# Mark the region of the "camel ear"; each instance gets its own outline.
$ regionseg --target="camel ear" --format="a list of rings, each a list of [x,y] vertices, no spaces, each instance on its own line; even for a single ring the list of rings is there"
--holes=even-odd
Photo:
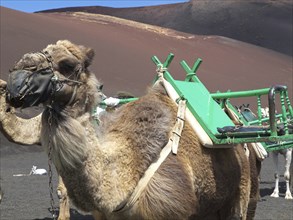
[[[67,40],[61,40],[57,41],[56,45],[65,47],[69,52],[79,60],[83,60],[83,52],[78,45],[74,44],[71,42]]]
[[[91,65],[92,62],[95,55],[95,54],[94,50],[90,48],[86,48],[85,57],[84,64],[85,68],[86,68]]]

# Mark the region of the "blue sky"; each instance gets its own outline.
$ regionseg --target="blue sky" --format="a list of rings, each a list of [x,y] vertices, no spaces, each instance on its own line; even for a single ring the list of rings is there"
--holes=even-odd
[[[89,1],[87,0],[83,1],[77,0],[0,0],[0,5],[9,8],[21,11],[28,12],[33,12],[41,10],[49,9],[66,7],[83,6],[104,6],[120,8],[124,7],[128,7],[147,6],[154,5],[169,4],[182,2],[186,2],[189,0],[149,0],[145,1],[141,0],[118,0],[114,1],[110,0],[97,1],[93,0]]]

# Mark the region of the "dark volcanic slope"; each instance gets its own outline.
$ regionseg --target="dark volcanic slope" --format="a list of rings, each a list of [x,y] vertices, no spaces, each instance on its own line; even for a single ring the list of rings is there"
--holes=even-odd
[[[177,4],[150,7],[128,8],[121,9],[98,7],[64,8],[63,9],[49,10],[46,12],[63,12],[68,11],[74,12],[80,11],[84,12],[104,14],[156,25],[169,28],[187,33],[205,35],[217,35],[231,38],[261,46],[267,48],[292,56],[292,32],[293,20],[292,18],[293,2],[289,0],[280,0],[276,1],[268,0],[257,1],[235,0],[223,0],[219,1],[209,0],[202,1],[198,0],[191,0],[190,2]]]
[[[64,13],[27,14],[1,7],[1,55],[0,59],[1,73],[1,79],[7,79],[8,71],[19,58],[26,52],[38,51],[60,39],[68,39],[74,42],[91,47],[96,51],[96,56],[91,69],[104,84],[105,94],[114,95],[117,91],[126,90],[137,96],[144,94],[145,89],[150,85],[155,76],[155,66],[150,59],[152,55],[156,55],[163,61],[170,52],[175,53],[175,58],[169,69],[175,79],[184,79],[184,72],[178,63],[183,59],[191,65],[199,57],[204,60],[197,74],[201,80],[211,92],[231,90],[242,90],[268,87],[274,84],[283,84],[289,86],[289,94],[292,98],[292,61],[291,57],[262,48],[223,37],[198,36],[181,33],[170,30],[102,15],[79,13],[70,14]],[[1,146],[5,145],[2,136]]]
[[[112,94],[120,90],[129,90],[136,95],[143,94],[147,85],[150,85],[155,75],[155,67],[149,58],[153,55],[157,55],[162,60],[171,52],[175,54],[175,58],[170,68],[170,72],[177,78],[183,78],[185,74],[178,63],[184,58],[190,65],[200,56],[204,62],[198,72],[199,77],[203,81],[210,91],[225,90],[229,89],[240,90],[267,87],[273,84],[287,84],[292,90],[292,62],[291,58],[272,51],[223,37],[195,36],[172,31],[106,16],[81,13],[69,14],[26,14],[1,7],[1,70],[2,78],[6,79],[9,68],[25,53],[40,50],[59,39],[68,39],[74,42],[86,45],[95,49],[97,55],[91,68],[105,84],[106,93]]]

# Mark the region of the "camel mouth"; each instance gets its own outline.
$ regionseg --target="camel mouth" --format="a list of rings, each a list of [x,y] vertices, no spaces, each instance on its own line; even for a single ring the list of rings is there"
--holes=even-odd
[[[7,84],[6,101],[12,106],[16,108],[25,108],[38,105],[48,100],[51,96],[53,87],[51,79],[54,75],[52,69],[46,68],[33,72],[26,70],[17,70],[10,73]]]

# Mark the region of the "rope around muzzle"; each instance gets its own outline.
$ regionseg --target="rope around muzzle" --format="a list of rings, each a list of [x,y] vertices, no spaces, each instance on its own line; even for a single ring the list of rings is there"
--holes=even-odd
[[[186,100],[180,99],[178,105],[178,109],[176,122],[172,130],[171,137],[170,137],[168,142],[165,146],[160,153],[158,160],[150,165],[148,169],[146,170],[144,175],[139,181],[137,185],[132,194],[125,205],[122,207],[118,206],[113,212],[118,213],[120,213],[130,209],[136,202],[139,198],[153,176],[160,166],[165,160],[171,152],[176,155],[177,153],[179,142],[184,125],[185,118]]]
[[[55,73],[53,67],[53,59],[51,55],[50,55],[48,51],[42,51],[37,53],[42,56],[46,59],[49,67],[53,73],[54,74],[52,78],[51,77],[51,81],[53,85],[53,89],[51,93],[52,98],[53,97],[55,93],[61,90],[65,83],[66,84],[70,86],[74,86],[72,95],[68,102],[64,105],[70,105],[73,103],[77,93],[77,90],[78,86],[82,85],[83,83],[79,81],[78,82],[78,77],[79,77],[83,69],[82,65],[79,64],[76,69],[74,73],[75,77],[75,79],[71,79],[68,77],[58,77]],[[72,84],[74,85],[69,85]]]

